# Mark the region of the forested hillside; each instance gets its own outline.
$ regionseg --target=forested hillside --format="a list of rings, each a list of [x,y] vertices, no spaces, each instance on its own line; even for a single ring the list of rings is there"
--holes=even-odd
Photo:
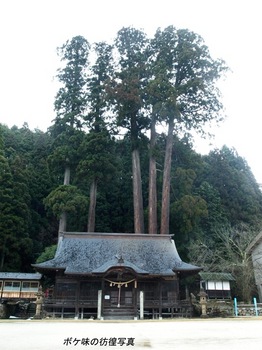
[[[247,163],[235,151],[225,146],[204,156],[194,152],[190,134],[192,130],[203,133],[205,123],[223,120],[223,110],[216,82],[228,70],[224,62],[212,58],[201,37],[187,30],[178,30],[171,26],[163,30],[157,30],[154,37],[149,39],[144,32],[133,28],[123,28],[117,34],[114,44],[100,43],[90,44],[85,38],[78,36],[67,41],[58,51],[62,63],[57,75],[60,86],[54,101],[56,117],[48,131],[30,130],[27,124],[20,128],[0,125],[0,271],[31,271],[31,265],[46,247],[56,244],[59,231],[158,233],[174,235],[181,257],[200,264],[206,264],[211,268],[222,261],[214,253],[226,238],[253,237],[262,221],[262,195]]]
[[[51,135],[38,130],[30,131],[26,124],[20,129],[14,126],[10,129],[1,125],[1,166],[0,170],[1,216],[0,222],[1,248],[1,270],[9,271],[30,271],[30,265],[46,247],[57,242],[60,213],[64,211],[68,214],[67,231],[87,231],[89,196],[89,188],[92,178],[73,172],[70,186],[63,185],[63,166],[53,166],[52,151],[53,140]],[[200,240],[204,242],[216,237],[221,230],[242,226],[244,224],[252,231],[258,227],[262,219],[262,195],[249,167],[246,163],[236,152],[226,147],[212,152],[208,155],[202,156],[194,152],[188,140],[175,139],[172,155],[170,234],[174,234],[180,252],[186,259],[189,246]],[[134,232],[131,159],[130,152],[131,146],[128,138],[120,140],[111,140],[109,156],[112,161],[99,181],[99,187],[97,194],[95,232]],[[148,210],[148,152],[146,137],[141,147],[141,168],[144,205],[146,215]],[[164,145],[165,136],[160,134],[157,155],[158,183],[162,181]],[[100,153],[90,151],[90,157],[94,156],[94,164],[98,165]],[[78,151],[79,164],[87,157],[87,153]],[[145,215],[145,232],[148,232],[148,221]]]

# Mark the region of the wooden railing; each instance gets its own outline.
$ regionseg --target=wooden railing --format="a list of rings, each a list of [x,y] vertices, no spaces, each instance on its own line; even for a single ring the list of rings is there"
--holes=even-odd
[[[54,298],[45,298],[43,305],[44,312],[47,317],[54,317],[52,318],[58,317],[62,318],[69,317],[71,318],[76,317],[83,318],[87,317],[94,316],[94,312],[92,309],[97,309],[97,300],[83,299],[76,300],[75,298],[64,299]]]

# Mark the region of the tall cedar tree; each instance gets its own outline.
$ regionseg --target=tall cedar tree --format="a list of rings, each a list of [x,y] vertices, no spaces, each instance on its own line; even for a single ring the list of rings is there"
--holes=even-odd
[[[57,93],[55,103],[55,110],[57,114],[54,125],[52,126],[51,131],[57,142],[57,146],[55,150],[63,160],[64,166],[64,185],[70,185],[71,168],[74,164],[76,160],[75,156],[75,152],[80,143],[78,136],[81,135],[75,131],[81,129],[83,120],[82,121],[83,115],[86,109],[86,105],[87,101],[85,89],[86,81],[86,76],[85,74],[90,46],[86,39],[81,36],[76,36],[71,39],[71,41],[67,41],[58,51],[62,62],[65,61],[65,67],[59,70],[57,77],[62,84],[62,86]],[[62,212],[61,215],[59,227],[59,232],[66,230],[66,212]]]
[[[163,177],[162,192],[161,225],[160,234],[169,234],[170,194],[171,168],[171,164],[173,145],[174,131],[195,129],[200,132],[204,123],[213,120],[218,121],[222,119],[220,113],[222,106],[219,100],[219,90],[214,86],[217,80],[226,69],[223,61],[211,59],[208,48],[204,45],[202,38],[198,35],[187,30],[177,30],[174,26],[170,26],[162,30],[158,29],[154,37],[151,42],[151,49],[153,53],[152,67],[153,77],[151,83],[153,87],[150,91],[159,97],[158,106],[159,114],[159,118],[167,123],[168,126]]]
[[[109,142],[110,144],[109,135],[107,132],[106,114],[108,105],[108,101],[106,91],[106,85],[112,75],[113,70],[112,65],[112,46],[107,44],[104,42],[94,44],[94,50],[96,57],[94,64],[91,67],[91,75],[88,80],[87,83],[89,111],[85,119],[85,121],[90,130],[90,135],[86,135],[82,145],[82,150],[86,150],[89,149],[89,152],[84,151],[85,157],[80,163],[78,171],[81,173],[86,175],[91,181],[87,232],[95,232],[95,224],[96,206],[98,181],[101,180],[101,174],[105,173],[106,169],[111,168],[110,164]],[[94,154],[98,148],[102,152],[100,160],[98,158],[95,165],[94,158],[96,158],[98,154]],[[101,149],[102,143],[107,149]],[[90,145],[87,144],[90,140]],[[105,156],[106,153],[109,159]]]
[[[135,233],[144,233],[144,220],[141,175],[139,144],[139,140],[142,130],[148,127],[148,121],[144,113],[143,106],[144,108],[143,92],[146,83],[147,71],[146,63],[147,61],[147,54],[148,40],[143,32],[130,27],[128,28],[123,28],[118,32],[115,44],[119,54],[118,67],[119,70],[116,73],[114,89],[114,98],[116,102],[117,110],[117,123],[119,127],[128,129],[132,147],[132,167],[133,189],[134,221],[134,229]]]

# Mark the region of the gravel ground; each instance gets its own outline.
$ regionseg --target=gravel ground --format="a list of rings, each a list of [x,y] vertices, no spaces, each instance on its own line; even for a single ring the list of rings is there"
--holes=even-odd
[[[0,350],[34,350],[99,349],[119,349],[123,348],[139,350],[148,348],[161,350],[163,349],[192,350],[196,349],[207,350],[226,349],[235,350],[250,350],[262,348],[262,318],[258,317],[248,318],[237,318],[228,319],[188,319],[140,321],[115,321],[49,320],[0,320]]]

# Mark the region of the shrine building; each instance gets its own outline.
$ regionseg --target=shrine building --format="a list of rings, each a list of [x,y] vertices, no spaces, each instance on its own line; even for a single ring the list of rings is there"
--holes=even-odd
[[[55,317],[93,318],[102,319],[135,319],[192,316],[192,305],[187,293],[181,292],[180,281],[190,275],[197,274],[201,268],[182,261],[177,251],[175,244],[170,235],[117,233],[77,233],[65,232],[60,234],[57,250],[54,258],[45,262],[32,265],[39,273],[54,278],[55,282],[53,293],[45,298],[44,303],[45,312]]]

